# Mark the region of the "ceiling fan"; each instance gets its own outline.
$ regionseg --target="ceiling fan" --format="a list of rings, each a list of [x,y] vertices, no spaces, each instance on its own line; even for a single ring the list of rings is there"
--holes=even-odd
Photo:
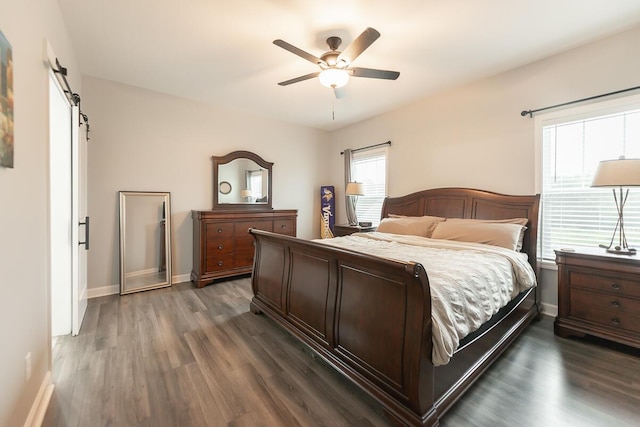
[[[274,44],[319,66],[322,70],[277,83],[280,87],[317,77],[322,85],[334,89],[336,98],[344,97],[343,87],[348,83],[349,76],[393,80],[399,78],[400,72],[356,67],[350,67],[354,60],[376,40],[380,37],[380,33],[372,28],[367,28],[342,52],[337,50],[342,42],[340,37],[333,36],[326,39],[330,50],[317,57],[290,44],[280,39],[274,40]]]

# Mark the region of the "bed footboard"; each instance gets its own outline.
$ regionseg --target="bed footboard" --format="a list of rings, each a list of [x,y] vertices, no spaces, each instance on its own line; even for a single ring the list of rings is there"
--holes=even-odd
[[[249,230],[256,240],[256,250],[252,280],[254,296],[250,309],[255,313],[263,312],[311,347],[336,369],[353,381],[382,404],[389,416],[404,424],[436,425],[437,419],[433,405],[433,367],[431,363],[431,325],[430,296],[427,275],[420,264],[391,261],[317,243],[257,230]]]
[[[535,289],[527,290],[506,306],[454,354],[449,364],[436,367],[431,363],[432,346],[431,299],[427,274],[421,264],[388,260],[319,243],[252,229],[256,244],[252,285],[254,296],[250,305],[253,312],[265,314],[308,345],[338,371],[354,382],[379,402],[390,419],[400,425],[435,426],[441,417],[498,357],[523,330],[529,322],[539,314]]]

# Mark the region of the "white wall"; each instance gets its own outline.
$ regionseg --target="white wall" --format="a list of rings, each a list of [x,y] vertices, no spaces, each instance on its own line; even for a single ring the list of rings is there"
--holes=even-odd
[[[213,182],[212,155],[223,155],[236,150],[250,150],[273,163],[273,209],[298,209],[298,236],[305,238],[317,237],[319,233],[319,215],[314,215],[319,209],[319,190],[323,151],[328,136],[325,132],[263,118],[234,110],[219,108],[96,78],[83,77],[83,107],[89,115],[91,129],[89,147],[89,214],[91,218],[91,248],[88,261],[90,295],[111,289],[119,283],[118,191],[169,191],[172,199],[173,276],[189,276],[192,266],[192,229],[191,210],[209,210],[213,203]]]
[[[78,67],[56,2],[49,0],[0,0],[0,29],[12,45],[14,72],[15,161],[13,170],[0,167],[0,289],[1,294],[0,305],[0,426],[22,426],[51,365],[49,313],[48,235],[48,75],[43,60],[43,40],[48,39],[63,65],[69,69],[69,79],[74,91],[81,93]],[[32,353],[33,369],[31,379],[25,382],[25,357],[28,352]]]
[[[458,186],[471,187],[512,194],[532,194],[538,190],[535,180],[535,161],[534,120],[520,115],[521,110],[534,109],[635,86],[640,85],[640,57],[637,53],[640,42],[640,27],[632,30],[496,76],[488,78],[431,96],[405,107],[332,133],[331,144],[334,152],[348,147],[355,148],[389,140],[393,142],[389,150],[389,195],[398,196],[426,188]],[[542,296],[544,304],[557,304],[557,283],[555,274],[545,271],[542,275]],[[345,221],[344,202],[338,197],[337,211],[340,223]],[[341,162],[332,162],[332,176],[343,177]]]

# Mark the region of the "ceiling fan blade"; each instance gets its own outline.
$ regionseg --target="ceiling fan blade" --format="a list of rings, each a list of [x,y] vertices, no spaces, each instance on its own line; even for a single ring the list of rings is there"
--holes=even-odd
[[[336,99],[341,99],[345,97],[346,95],[346,87],[344,86],[340,87],[337,87],[332,90],[334,90],[334,94]]]
[[[337,62],[344,61],[348,64],[352,63],[361,53],[365,50],[376,40],[380,37],[380,33],[376,30],[370,27],[369,27],[354,40],[337,58]]]
[[[295,83],[310,79],[316,77],[321,73],[319,72],[315,72],[305,75],[301,76],[288,80],[281,82],[277,83],[279,84],[277,85],[284,86]]]
[[[292,45],[280,39],[278,39],[273,41],[273,45],[274,44],[311,62],[317,65],[322,64],[327,64],[323,60],[315,56]]]
[[[356,77],[374,78],[381,79],[396,80],[399,76],[401,72],[374,69],[354,67],[353,68],[349,68],[350,74]]]

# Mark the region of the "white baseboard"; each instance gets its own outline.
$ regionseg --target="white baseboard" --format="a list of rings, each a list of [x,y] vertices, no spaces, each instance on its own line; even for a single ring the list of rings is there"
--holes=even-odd
[[[49,370],[45,376],[25,422],[24,427],[40,427],[44,418],[47,409],[54,389],[54,385],[51,381],[51,373]]]
[[[120,284],[111,285],[95,288],[88,288],[87,293],[88,299],[117,294],[121,293],[120,292]]]
[[[545,303],[541,303],[542,310],[544,315],[547,316],[556,318],[558,313],[558,309],[557,305],[553,305]]]
[[[191,280],[190,275],[190,273],[189,273],[181,275],[173,276],[172,277],[172,283],[175,284],[186,282],[188,282]]]
[[[114,285],[109,285],[101,287],[87,289],[87,297],[90,299],[105,296],[111,295],[115,295],[120,293],[120,287],[119,283]],[[190,282],[190,274],[188,273],[186,274],[172,276],[172,283],[174,284],[186,282]]]

